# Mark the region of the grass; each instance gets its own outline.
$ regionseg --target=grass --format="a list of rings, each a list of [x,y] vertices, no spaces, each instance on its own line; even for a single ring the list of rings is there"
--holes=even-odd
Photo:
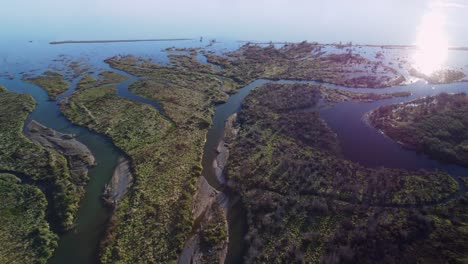
[[[0,132],[0,170],[19,172],[30,176],[33,181],[46,184],[49,188],[50,202],[53,208],[51,212],[51,217],[54,222],[53,224],[59,231],[72,228],[74,217],[78,209],[78,203],[84,191],[81,184],[84,180],[80,178],[76,179],[72,178],[68,168],[66,159],[62,155],[51,149],[46,149],[38,145],[33,143],[22,134],[23,125],[28,115],[35,107],[35,103],[32,97],[28,95],[18,94],[10,92],[3,88],[0,88],[0,123],[2,124]]]
[[[128,195],[119,203],[114,218],[116,226],[106,241],[101,259],[103,263],[168,262],[176,260],[192,228],[192,200],[196,190],[196,184],[201,173],[199,169],[205,139],[215,104],[225,99],[225,95],[218,90],[220,82],[216,77],[190,73],[184,70],[169,69],[145,62],[145,67],[152,70],[141,71],[141,65],[127,66],[134,58],[123,60],[115,58],[109,63],[114,67],[134,73],[145,74],[145,79],[132,85],[131,90],[145,97],[159,100],[164,110],[165,117],[151,106],[117,97],[115,85],[99,85],[78,90],[62,107],[63,114],[73,122],[109,136],[118,147],[128,154],[131,159],[135,175],[135,181]]]
[[[10,238],[16,246],[33,238],[42,241],[40,236],[50,237],[50,242],[40,242],[46,249],[37,259],[43,261],[50,257],[50,253],[56,246],[51,232],[48,225],[42,221],[44,216],[38,213],[47,205],[47,219],[56,232],[61,232],[71,228],[78,208],[79,201],[83,194],[82,178],[72,178],[66,160],[62,155],[51,149],[46,149],[39,145],[33,143],[22,134],[24,123],[28,115],[36,106],[32,96],[10,92],[1,86],[0,88],[0,171],[7,171],[25,176],[31,184],[41,186],[44,194],[37,194],[38,189],[32,186],[21,185],[15,180],[4,181],[15,187],[19,192],[26,191],[37,198],[37,204],[31,201],[31,208],[37,207],[37,224],[42,226],[36,233],[20,234]],[[11,254],[23,255],[22,249],[17,248],[19,252],[11,252]],[[42,199],[47,196],[47,203]],[[9,197],[17,194],[11,193]],[[24,194],[18,193],[19,197]],[[9,227],[3,230],[8,231]],[[16,227],[11,227],[13,231]]]
[[[468,165],[468,133],[466,128],[468,127],[468,96],[465,94],[447,94],[443,93],[436,96],[428,97],[405,103],[387,106],[383,106],[371,112],[369,116],[371,123],[379,129],[383,130],[388,136],[402,143],[406,146],[426,153],[436,159],[446,162],[451,162],[466,166]]]
[[[26,81],[37,85],[44,89],[48,94],[51,99],[55,99],[58,95],[64,92],[69,88],[69,84],[65,81],[64,76],[59,73],[55,72],[47,71],[45,72],[39,76],[26,79]]]
[[[98,74],[99,83],[100,85],[111,84],[119,83],[124,81],[128,79],[129,78],[125,76],[111,71],[103,71]]]
[[[0,206],[0,220],[2,224],[0,228],[0,260],[1,263],[46,263],[57,246],[58,236],[51,232],[49,225],[45,218],[47,206],[47,201],[44,194],[41,190],[34,186],[21,183],[20,179],[10,174],[0,174],[0,199],[2,202]]]
[[[98,74],[98,79],[94,78],[93,76],[89,74],[85,76],[79,81],[77,85],[77,89],[85,89],[92,88],[97,86],[101,86],[111,84],[116,84],[124,81],[128,79],[129,78],[125,76],[111,71],[103,71]]]
[[[81,89],[85,89],[90,88],[95,86],[97,81],[92,75],[85,75],[77,84],[77,90]]]
[[[363,87],[370,88],[394,86],[403,83],[405,78],[395,70],[379,63],[371,61],[359,55],[350,53],[342,54],[327,54],[322,51],[322,46],[318,44],[304,42],[295,44],[288,44],[281,48],[276,48],[272,45],[264,47],[257,45],[247,44],[233,52],[227,53],[222,56],[211,54],[206,55],[208,62],[219,66],[223,69],[217,74],[232,79],[237,82],[239,86],[244,86],[258,78],[300,80],[310,80],[330,83],[352,87]]]
[[[246,98],[239,116],[240,134],[231,147],[231,153],[227,169],[228,185],[241,193],[246,207],[249,226],[247,237],[249,248],[246,258],[246,263],[279,263],[295,261],[305,263],[377,263],[381,262],[394,263],[407,259],[423,263],[432,257],[431,248],[438,244],[438,259],[447,259],[454,262],[462,260],[466,251],[466,239],[458,229],[466,225],[466,198],[462,196],[450,201],[445,215],[437,210],[446,206],[438,203],[458,190],[458,183],[444,172],[408,171],[400,169],[368,168],[341,158],[339,143],[333,133],[315,112],[302,112],[302,108],[313,108],[323,95],[310,85],[277,85],[268,84],[254,90]],[[459,221],[447,234],[443,232],[452,221]],[[444,246],[444,236],[454,242]],[[435,217],[443,219],[439,225],[434,222]],[[421,250],[421,254],[410,249]]]

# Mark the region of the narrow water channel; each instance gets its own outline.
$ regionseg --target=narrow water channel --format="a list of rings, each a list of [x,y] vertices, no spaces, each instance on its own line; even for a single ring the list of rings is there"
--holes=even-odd
[[[212,125],[207,134],[207,140],[204,147],[202,162],[202,174],[207,180],[209,184],[218,190],[223,192],[227,195],[228,199],[227,217],[229,230],[228,229],[229,239],[228,250],[226,259],[226,263],[230,264],[238,263],[242,263],[247,248],[244,241],[244,237],[247,232],[247,228],[246,211],[239,196],[231,191],[223,187],[216,176],[215,170],[213,163],[217,156],[216,149],[219,143],[223,139],[226,120],[233,114],[238,112],[244,99],[252,90],[261,85],[268,82],[267,80],[257,80],[242,88],[235,94],[228,98],[227,102],[216,107]]]
[[[400,144],[384,135],[379,131],[368,124],[364,117],[366,113],[381,106],[386,105],[410,101],[421,97],[434,95],[444,92],[451,93],[468,92],[468,84],[458,83],[433,86],[420,82],[411,85],[393,88],[382,89],[375,91],[380,93],[387,92],[402,91],[406,90],[412,92],[411,97],[399,98],[395,98],[368,103],[348,102],[339,103],[324,109],[320,112],[321,116],[338,136],[341,148],[345,158],[369,167],[377,167],[382,166],[390,168],[401,168],[413,170],[418,169],[440,170],[445,171],[454,176],[468,176],[468,169],[457,165],[442,163],[428,157],[427,155],[403,148]]]
[[[26,123],[32,120],[36,120],[46,126],[63,133],[74,134],[78,140],[89,147],[96,159],[97,165],[89,170],[88,176],[90,180],[85,189],[85,195],[81,201],[76,220],[76,229],[61,235],[57,249],[49,262],[59,264],[68,263],[72,264],[91,263],[98,263],[98,247],[99,241],[103,234],[105,225],[109,216],[109,211],[103,204],[101,200],[101,195],[104,187],[110,180],[118,160],[123,154],[119,149],[115,147],[109,139],[104,136],[94,133],[85,128],[74,125],[62,115],[56,102],[49,100],[46,92],[37,86],[26,82],[21,81],[21,76],[16,76],[17,78],[13,80],[0,79],[0,84],[4,85],[9,90],[14,92],[30,94],[35,100],[37,105],[34,111],[30,114]],[[73,91],[76,81],[74,81],[71,87],[65,94],[69,94]]]
[[[105,227],[110,215],[110,210],[104,206],[101,197],[104,187],[110,180],[120,157],[125,156],[123,152],[114,145],[109,138],[79,126],[73,124],[61,114],[57,102],[72,94],[80,78],[72,81],[68,90],[57,97],[57,101],[51,101],[45,91],[36,85],[21,81],[21,76],[19,75],[13,80],[0,79],[0,83],[13,92],[30,94],[35,100],[37,105],[33,112],[28,116],[25,126],[32,120],[36,120],[46,126],[63,133],[74,134],[78,140],[88,146],[95,157],[97,165],[89,170],[88,176],[90,180],[85,189],[85,195],[80,204],[76,219],[76,227],[71,231],[61,235],[58,245],[53,257],[48,262],[52,264],[74,263],[78,264],[87,263],[99,263],[98,255],[99,243],[105,231]],[[133,94],[128,90],[128,86],[139,79],[127,73],[113,69],[107,69],[126,75],[129,79],[117,85],[118,95],[124,98],[142,103],[149,104],[161,111],[161,107],[158,103]]]

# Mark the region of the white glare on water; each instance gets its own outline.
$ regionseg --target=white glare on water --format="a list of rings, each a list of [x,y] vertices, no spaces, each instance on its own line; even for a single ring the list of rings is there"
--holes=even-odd
[[[447,59],[449,46],[446,34],[444,29],[445,17],[442,9],[435,5],[427,11],[422,18],[418,31],[416,44],[417,46],[417,50],[414,56],[414,67],[421,72],[428,75],[442,69]]]

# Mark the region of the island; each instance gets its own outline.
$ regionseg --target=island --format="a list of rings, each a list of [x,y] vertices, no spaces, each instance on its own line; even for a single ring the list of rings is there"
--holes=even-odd
[[[50,71],[47,71],[42,74],[38,76],[24,79],[29,82],[37,85],[44,89],[48,93],[49,97],[53,100],[60,94],[64,92],[69,88],[69,84],[65,80],[63,75],[59,73]]]
[[[410,102],[393,105],[383,106],[370,112],[367,116],[371,124],[393,139],[397,141],[406,147],[425,153],[436,159],[448,162],[457,163],[464,166],[468,166],[468,132],[466,128],[468,127],[468,97],[465,93],[453,94],[442,93],[438,95],[422,98]]]

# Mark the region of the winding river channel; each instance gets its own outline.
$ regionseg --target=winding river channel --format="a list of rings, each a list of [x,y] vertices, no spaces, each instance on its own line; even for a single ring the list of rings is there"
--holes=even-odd
[[[28,121],[34,120],[63,133],[75,134],[79,140],[90,148],[96,159],[97,165],[89,170],[90,181],[86,188],[86,192],[77,215],[76,229],[61,236],[58,248],[49,263],[97,263],[98,245],[110,213],[100,199],[104,187],[110,180],[119,158],[125,155],[118,148],[114,146],[109,138],[73,124],[62,115],[56,101],[50,101],[45,91],[35,85],[21,81],[21,72],[16,72],[13,79],[0,77],[0,83],[13,92],[32,94],[38,106],[28,117]],[[455,178],[468,176],[468,169],[454,165],[440,163],[424,155],[404,148],[367,124],[363,119],[364,113],[383,105],[397,103],[444,92],[468,92],[468,83],[458,83],[442,85],[430,85],[423,82],[417,82],[409,85],[380,89],[356,89],[320,83],[329,87],[358,92],[384,93],[402,91],[410,91],[412,96],[404,98],[395,98],[369,103],[346,102],[323,108],[320,112],[321,116],[338,136],[344,157],[369,167],[383,166],[396,168],[440,170],[446,171]],[[269,82],[292,83],[297,81],[274,81],[259,79],[241,89],[224,104],[217,106],[213,120],[213,124],[208,132],[203,157],[203,174],[211,185],[219,190],[223,190],[215,174],[213,162],[217,154],[215,150],[223,136],[225,122],[229,116],[239,111],[244,98],[256,87]],[[247,247],[243,239],[247,231],[246,213],[237,194],[227,193],[230,203],[228,212],[229,240],[227,263],[240,263]],[[122,71],[114,70],[100,60],[98,67],[102,70],[111,70],[129,77],[129,79],[117,85],[118,95],[127,99],[151,105],[160,111],[162,110],[159,103],[140,97],[130,92],[127,87],[139,79]],[[74,79],[71,84],[70,89],[58,97],[58,101],[72,94],[79,79]],[[464,193],[467,189],[460,187],[460,193]]]

